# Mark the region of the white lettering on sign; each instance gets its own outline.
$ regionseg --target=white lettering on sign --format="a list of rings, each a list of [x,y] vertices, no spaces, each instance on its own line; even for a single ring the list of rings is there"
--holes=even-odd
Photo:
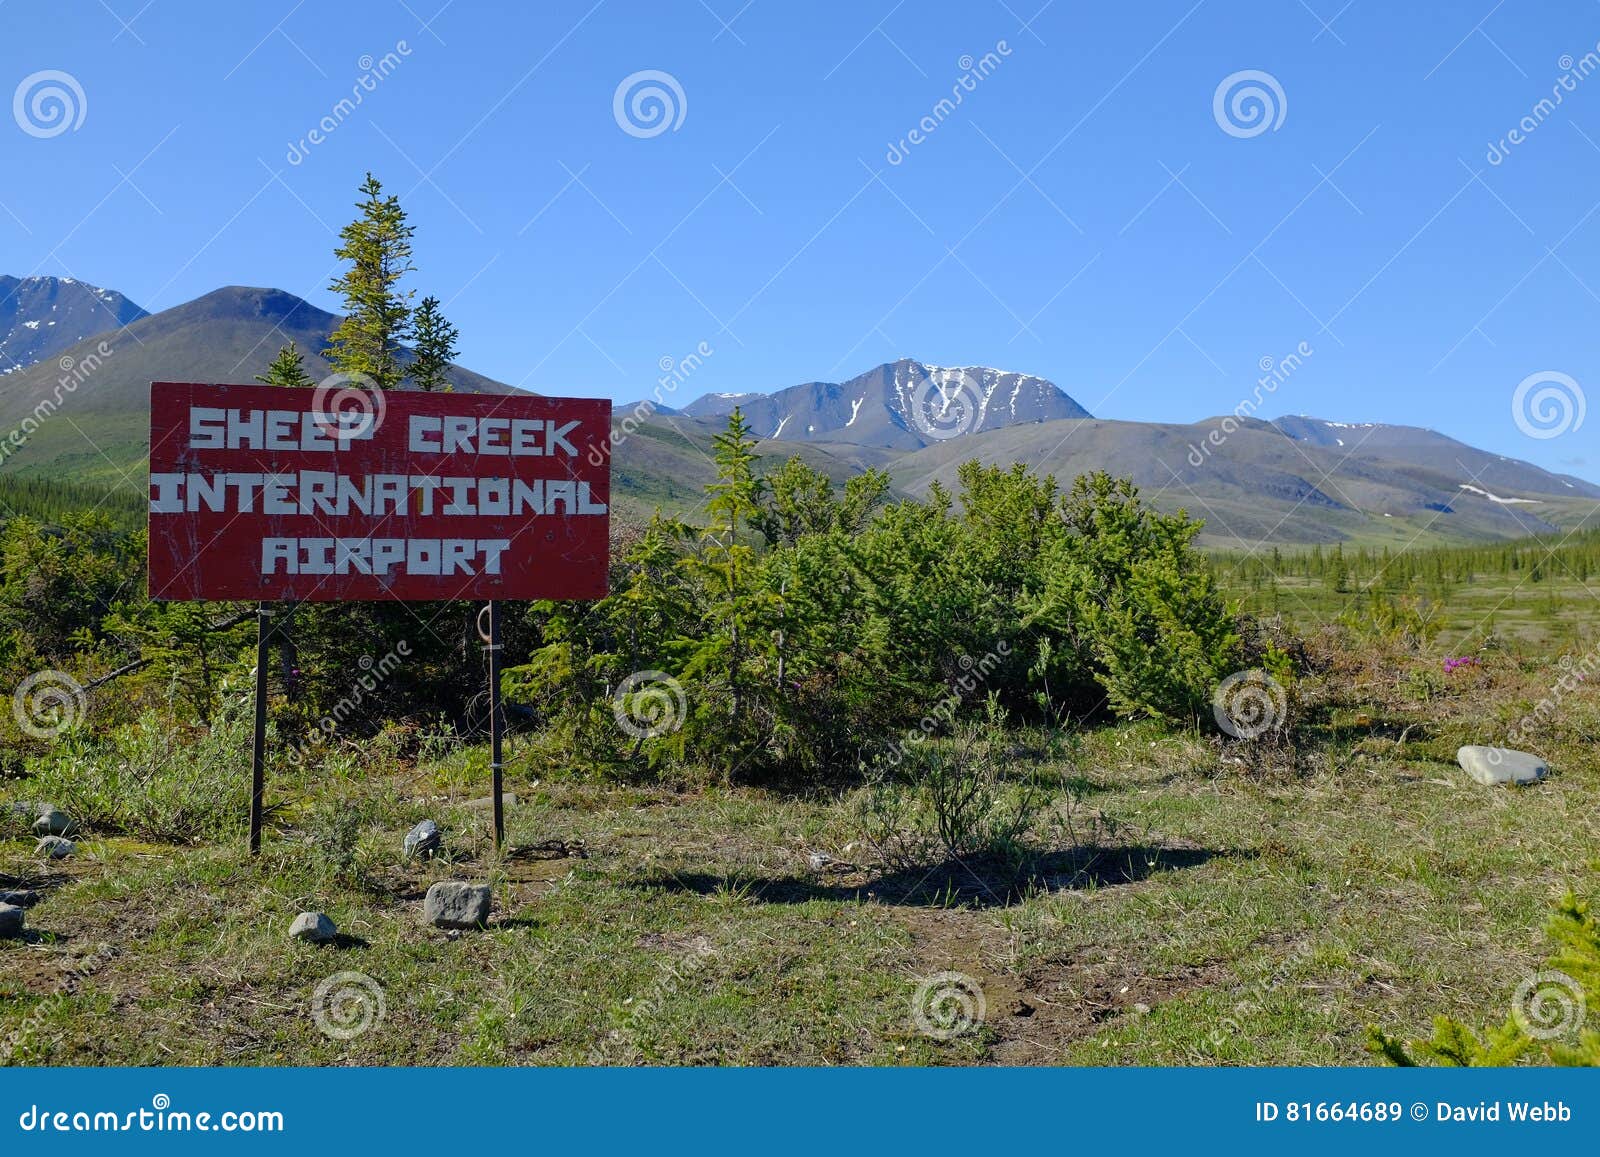
[[[371,439],[374,426],[369,416],[353,410],[327,415],[312,411],[232,409],[196,406],[189,410],[189,445],[191,449],[224,450],[254,449],[311,452],[334,452],[353,441]]]
[[[333,453],[351,441],[371,439],[375,426],[369,416],[353,410],[327,415],[309,411],[233,409],[194,406],[190,411],[189,447],[206,450],[272,450]],[[571,439],[581,424],[577,420],[562,422],[546,419],[411,415],[408,427],[408,449],[414,453],[492,456],[577,456],[577,448]]]
[[[379,516],[408,513],[465,517],[486,516],[542,516],[595,517],[608,514],[608,504],[594,499],[590,482],[565,479],[524,479],[496,477],[379,474],[355,476],[307,470],[276,474],[240,472],[198,473],[151,473],[150,513],[256,512],[258,492],[260,512],[271,515]]]
[[[508,539],[473,539],[465,538],[413,539],[396,538],[270,537],[262,539],[261,571],[262,575],[338,575],[355,574],[385,576],[395,573],[411,575],[447,576],[500,575],[502,555],[511,546]]]
[[[443,454],[472,454],[484,456],[575,456],[578,450],[569,438],[580,425],[578,421],[559,423],[552,420],[432,416],[419,414],[410,416],[408,428],[408,449],[414,453]]]

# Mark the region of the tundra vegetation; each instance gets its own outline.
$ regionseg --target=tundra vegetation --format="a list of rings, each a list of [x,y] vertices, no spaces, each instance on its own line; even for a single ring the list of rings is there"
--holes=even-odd
[[[1407,582],[1378,588],[1358,570],[1307,580],[1328,557],[1282,556],[1271,583],[1191,548],[1192,522],[1151,512],[1126,483],[1091,475],[1063,488],[1024,469],[965,468],[958,492],[898,499],[872,474],[835,487],[796,461],[769,463],[736,418],[725,433],[704,520],[615,526],[611,596],[595,604],[508,607],[509,841],[497,851],[478,798],[487,792],[481,656],[468,605],[299,607],[272,658],[268,838],[261,858],[244,853],[254,623],[244,607],[150,603],[142,596],[142,531],[53,491],[0,527],[0,656],[8,686],[53,671],[88,689],[37,716],[2,713],[5,797],[53,803],[83,825],[75,857],[42,862],[23,816],[0,811],[0,890],[36,891],[28,940],[0,943],[0,1035],[15,1062],[382,1062],[1333,1063],[1375,1059],[1533,1062],[1585,1055],[1580,1036],[1552,1047],[1515,1030],[1513,995],[1547,965],[1546,914],[1569,891],[1593,895],[1599,710],[1577,566],[1593,539],[1411,557]],[[386,994],[385,1020],[349,1042],[324,1036],[308,1013],[317,983],[347,966],[375,978]],[[1556,769],[1541,785],[1508,791],[1473,785],[1453,762],[1455,746],[1517,734]],[[420,896],[437,879],[490,880],[497,907],[487,929],[452,940],[419,925]],[[946,1040],[920,1032],[911,1004],[924,978],[961,972],[985,992],[985,1020]],[[1243,739],[1219,727],[1210,696],[1229,674],[1265,671],[1282,691],[1262,729]],[[330,912],[346,936],[329,950],[285,942],[288,923],[305,908]],[[401,836],[424,817],[445,829],[439,857],[405,860]],[[1515,634],[1457,622],[1463,592],[1489,599]]]
[[[0,1057],[10,1063],[1187,1063],[1594,1062],[1594,1021],[1549,1037],[1524,1006],[1528,978],[1559,973],[1578,1007],[1595,1008],[1595,923],[1584,904],[1600,867],[1600,696],[1590,575],[1600,561],[1600,535],[1388,554],[1350,546],[1206,556],[1194,546],[1198,522],[1152,510],[1127,480],[965,465],[954,487],[908,498],[871,470],[838,485],[797,459],[772,458],[736,411],[715,443],[716,476],[695,519],[615,520],[607,599],[505,607],[508,841],[497,849],[488,818],[484,659],[470,604],[288,606],[269,658],[268,833],[259,858],[244,850],[255,639],[249,607],[149,602],[138,509],[72,484],[0,480],[0,669],[6,688],[39,687],[0,710],[0,892],[32,893],[25,938],[0,942]],[[333,339],[342,367],[397,387],[443,388],[456,334],[429,297],[415,310],[397,284],[410,265],[405,217],[372,181],[341,244],[349,322]],[[1474,785],[1454,762],[1456,746],[1515,737],[1554,769],[1541,784],[1510,790]],[[311,1012],[319,984],[355,970],[384,993],[382,1016],[349,1040],[321,1032]],[[420,923],[423,894],[443,879],[490,882],[495,906],[486,928],[447,935]],[[41,860],[30,827],[43,801],[77,822],[75,855]],[[915,1003],[952,973],[973,1015],[941,1032]],[[325,946],[288,940],[290,922],[307,909],[331,915],[342,935]],[[406,858],[403,836],[425,818],[443,829],[436,855]],[[284,350],[267,378],[303,389],[298,350]]]

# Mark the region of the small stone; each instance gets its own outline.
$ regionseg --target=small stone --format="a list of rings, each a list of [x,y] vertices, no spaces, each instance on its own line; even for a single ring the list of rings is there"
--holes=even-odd
[[[430,855],[442,846],[442,836],[436,823],[429,819],[420,822],[406,835],[404,842],[404,854],[407,859],[426,854]]]
[[[38,903],[39,897],[37,891],[27,890],[18,890],[14,891],[0,891],[0,905],[9,905],[24,908],[31,907]]]
[[[820,872],[837,862],[831,855],[821,852],[812,852],[807,854],[807,861],[809,869],[814,872]]]
[[[20,938],[24,933],[25,915],[24,910],[20,907],[7,904],[0,904],[0,939],[9,939]]]
[[[40,813],[32,826],[33,834],[40,836],[69,836],[77,834],[80,826],[71,817],[51,806]]]
[[[489,886],[456,881],[442,881],[431,885],[425,897],[424,914],[427,921],[436,927],[447,929],[462,929],[480,927],[488,921],[491,903],[491,890]]]
[[[289,930],[289,938],[320,944],[333,941],[337,935],[336,925],[328,916],[320,912],[301,912],[294,920]]]
[[[1133,1010],[1140,1015],[1147,1014],[1151,1011],[1151,1006],[1142,1002],[1138,1002],[1133,1005]]]
[[[1021,998],[1012,1000],[1009,1007],[1010,1015],[1018,1017],[1030,1017],[1034,1014],[1035,1009],[1031,1004]]]
[[[1507,784],[1528,784],[1536,782],[1548,774],[1549,768],[1545,761],[1532,754],[1499,747],[1469,745],[1458,748],[1457,761],[1473,780],[1484,785]]]
[[[74,854],[76,850],[76,844],[71,840],[55,835],[48,835],[39,840],[35,848],[36,853],[50,859],[64,859]]]

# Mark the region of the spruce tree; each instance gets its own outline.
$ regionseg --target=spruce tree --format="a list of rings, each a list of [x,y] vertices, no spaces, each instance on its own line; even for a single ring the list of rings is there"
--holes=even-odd
[[[458,330],[440,312],[438,298],[431,296],[423,298],[412,319],[412,329],[414,353],[409,375],[416,386],[425,391],[449,391],[451,387],[448,376],[449,370],[457,352]]]
[[[303,357],[292,340],[288,345],[281,347],[265,374],[256,376],[256,381],[270,385],[302,388],[314,386],[314,381],[303,367]]]
[[[701,551],[687,561],[704,583],[706,602],[702,612],[706,632],[688,665],[688,674],[701,677],[720,675],[726,682],[730,717],[738,718],[743,702],[751,629],[758,615],[751,577],[755,561],[752,547],[738,542],[740,528],[758,514],[762,484],[755,472],[757,444],[740,409],[733,409],[726,430],[713,437],[717,478],[706,486],[708,518]]]
[[[399,356],[402,342],[410,335],[411,291],[398,291],[398,281],[414,268],[411,261],[413,230],[396,196],[384,196],[380,182],[369,172],[361,188],[363,199],[356,204],[361,214],[341,231],[335,255],[350,266],[329,287],[343,299],[345,316],[331,337],[324,355],[338,372],[365,374],[380,388],[396,387],[404,377]]]

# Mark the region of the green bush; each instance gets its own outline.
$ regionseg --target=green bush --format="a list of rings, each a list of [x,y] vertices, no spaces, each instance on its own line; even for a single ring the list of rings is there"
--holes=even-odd
[[[1003,718],[990,703],[992,712],[986,724],[962,723],[954,737],[944,740],[910,739],[877,769],[873,781],[857,796],[857,815],[865,838],[887,865],[899,869],[919,868],[947,859],[983,859],[1019,867],[1029,856],[1028,838],[1048,797],[1033,781],[1013,782],[1006,778]]]
[[[1164,516],[1142,505],[1132,483],[1100,473],[1078,478],[1063,505],[1063,516],[1074,533],[1063,542],[1054,570],[1066,577],[1072,615],[1079,624],[1096,668],[1096,676],[1118,714],[1185,720],[1201,715],[1219,681],[1234,670],[1241,643],[1209,568],[1191,546],[1201,526],[1182,515]]]
[[[889,502],[887,478],[870,471],[840,488],[798,458],[761,478],[748,429],[737,410],[717,442],[718,478],[709,488],[708,524],[700,530],[659,517],[615,554],[611,595],[594,606],[539,604],[529,618],[538,639],[527,662],[506,671],[505,692],[530,707],[580,768],[617,776],[711,767],[724,774],[849,772],[882,757],[902,731],[931,719],[923,734],[948,732],[992,695],[1015,716],[1053,722],[1110,712],[1188,722],[1205,717],[1216,684],[1238,667],[1240,638],[1204,558],[1192,546],[1200,524],[1145,507],[1132,483],[1099,473],[1077,479],[1068,493],[1024,466],[962,465],[954,493],[935,483],[925,499]],[[629,726],[643,704],[656,709],[662,726]]]
[[[248,816],[251,721],[240,712],[224,712],[206,728],[186,729],[149,710],[134,723],[117,728],[103,738],[76,731],[65,735],[48,754],[30,763],[26,794],[55,804],[93,832],[124,834],[152,841],[186,844],[232,835],[244,827]]]

